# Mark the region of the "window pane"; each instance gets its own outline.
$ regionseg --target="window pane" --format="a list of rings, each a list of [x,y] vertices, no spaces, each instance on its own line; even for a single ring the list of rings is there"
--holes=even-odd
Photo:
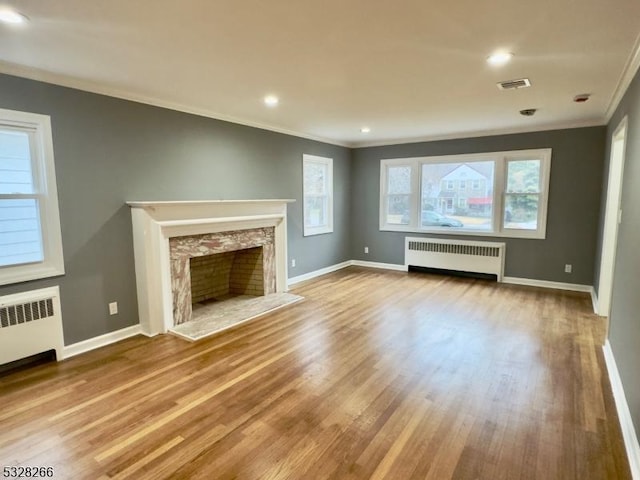
[[[22,131],[16,131],[5,129],[0,129],[0,194],[29,194],[34,192],[29,139],[29,133]]]
[[[322,195],[326,194],[327,174],[327,165],[318,163],[306,162],[304,165],[304,189],[305,195]]]
[[[37,200],[33,199],[9,200],[0,200],[0,266],[5,266],[44,261]]]
[[[518,160],[508,162],[507,175],[507,193],[540,193],[540,160]]]
[[[425,228],[441,227],[488,231],[492,230],[493,201],[494,161],[484,161],[482,162],[452,163],[431,163],[422,165],[421,212],[421,226]]]
[[[538,225],[539,194],[505,194],[504,228],[527,230],[536,230]]]
[[[388,195],[386,224],[405,225],[409,225],[410,215],[409,195]]]
[[[319,227],[328,225],[326,212],[328,211],[328,197],[324,196],[306,196],[304,200],[305,216],[305,227]]]
[[[388,172],[388,195],[399,194],[407,194],[411,193],[411,166],[399,166],[397,167],[389,167]]]

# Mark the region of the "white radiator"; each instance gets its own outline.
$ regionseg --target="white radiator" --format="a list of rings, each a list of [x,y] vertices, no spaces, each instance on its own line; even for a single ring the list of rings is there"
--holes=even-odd
[[[0,297],[0,365],[54,349],[56,353],[57,361],[62,360],[64,343],[60,308],[59,289],[57,286]]]
[[[405,237],[405,265],[476,273],[496,274],[498,282],[502,281],[504,270],[505,244],[494,242],[483,242],[411,237]]]

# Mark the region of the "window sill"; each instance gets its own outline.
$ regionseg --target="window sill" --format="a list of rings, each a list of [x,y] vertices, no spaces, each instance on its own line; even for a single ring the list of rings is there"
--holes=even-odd
[[[430,229],[424,229],[414,228],[404,225],[402,226],[380,225],[380,231],[426,234],[447,235],[463,236],[484,237],[514,238],[519,239],[546,239],[546,232],[535,231],[506,231],[500,232],[472,230],[458,230],[454,228]]]
[[[12,267],[5,267],[0,270],[0,285],[6,285],[41,279],[64,275],[65,271],[63,265],[53,265],[51,262],[47,264],[42,264],[24,265]]]

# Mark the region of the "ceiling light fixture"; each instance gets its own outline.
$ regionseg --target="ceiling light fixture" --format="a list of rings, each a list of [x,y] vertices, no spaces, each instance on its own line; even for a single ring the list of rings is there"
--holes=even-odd
[[[512,58],[514,56],[513,53],[505,52],[497,52],[487,57],[487,61],[490,65],[497,66],[501,66],[509,62]]]
[[[267,106],[272,107],[276,107],[274,106],[278,105],[279,101],[278,97],[274,95],[266,95],[268,96],[264,97],[264,102]]]
[[[360,132],[364,134],[370,133],[371,131],[370,127],[369,127],[363,126],[365,127],[361,127]]]
[[[29,19],[24,15],[14,10],[5,8],[6,9],[0,9],[0,22],[10,24],[19,24],[26,23]]]

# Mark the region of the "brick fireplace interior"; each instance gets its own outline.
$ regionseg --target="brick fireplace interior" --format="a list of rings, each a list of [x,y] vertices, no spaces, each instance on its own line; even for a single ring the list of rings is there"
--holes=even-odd
[[[263,246],[190,258],[191,293],[192,305],[214,301],[219,301],[242,295],[261,296],[265,294],[263,266]]]

